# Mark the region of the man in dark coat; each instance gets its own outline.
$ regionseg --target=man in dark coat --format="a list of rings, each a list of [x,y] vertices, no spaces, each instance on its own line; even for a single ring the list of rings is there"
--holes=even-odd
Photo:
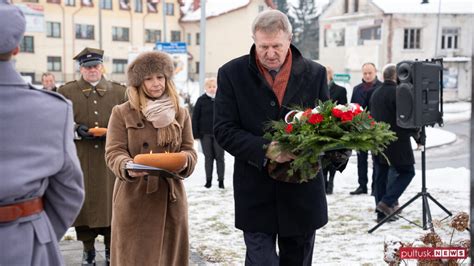
[[[235,157],[234,174],[235,221],[237,228],[243,230],[247,249],[245,265],[311,265],[314,244],[315,230],[325,225],[328,220],[324,183],[320,171],[316,178],[302,184],[288,183],[269,177],[266,163],[270,159],[278,163],[288,162],[295,158],[293,154],[279,151],[279,144],[263,139],[265,124],[272,120],[280,120],[290,111],[289,106],[299,105],[305,108],[314,107],[317,100],[329,100],[325,68],[311,60],[303,58],[300,52],[290,44],[292,36],[291,26],[286,15],[277,10],[268,10],[260,13],[254,21],[252,29],[254,43],[249,54],[235,59],[222,66],[218,72],[218,90],[215,102],[215,114],[214,133],[219,144],[227,151]],[[279,246],[279,258],[275,248],[277,237]],[[266,144],[269,150],[263,149]]]
[[[37,89],[26,83],[15,69],[12,59],[20,50],[19,45],[25,31],[26,21],[23,14],[17,6],[0,2],[0,153],[0,265],[64,265],[64,260],[61,254],[58,243],[75,219],[82,205],[84,198],[83,179],[73,140],[72,104],[59,94]]]
[[[94,245],[95,239],[99,234],[104,236],[105,252],[106,260],[109,260],[110,234],[110,229],[112,213],[112,195],[115,177],[105,164],[105,136],[93,136],[88,132],[89,128],[100,127],[107,127],[113,106],[125,102],[125,87],[117,83],[106,80],[103,76],[102,70],[103,50],[91,48],[86,48],[73,58],[79,62],[80,66],[81,76],[79,80],[69,82],[59,88],[58,92],[73,102],[76,139],[75,142],[84,175],[84,180],[86,195],[84,206],[74,224],[78,240],[83,242],[84,247],[83,264],[93,264],[95,260],[95,250]]]
[[[376,69],[375,64],[369,62],[362,65],[362,70],[363,76],[362,83],[354,87],[351,99],[351,103],[356,103],[364,108],[368,107],[371,96],[375,88],[376,88],[382,84],[377,78],[376,73]],[[357,157],[358,179],[359,187],[349,193],[352,195],[367,194],[368,174],[368,152],[357,151]],[[375,177],[373,172],[372,179]]]
[[[371,114],[376,121],[382,121],[390,124],[391,130],[395,132],[398,139],[394,142],[390,143],[384,152],[390,162],[390,166],[383,156],[376,156],[374,159],[374,165],[376,174],[375,179],[375,197],[377,216],[377,221],[380,222],[387,215],[393,213],[400,197],[411,181],[415,174],[414,163],[415,163],[414,156],[410,140],[410,136],[417,137],[415,140],[419,141],[417,135],[419,129],[407,129],[399,127],[396,122],[396,65],[390,64],[384,68],[383,75],[384,81],[382,85],[375,90],[370,100],[370,104]]]

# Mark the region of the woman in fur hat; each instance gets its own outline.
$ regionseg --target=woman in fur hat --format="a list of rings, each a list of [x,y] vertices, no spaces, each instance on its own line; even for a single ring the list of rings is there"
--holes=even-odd
[[[154,51],[141,54],[129,66],[127,74],[129,86],[127,90],[129,101],[113,108],[108,127],[106,146],[106,162],[117,178],[114,186],[111,249],[111,265],[188,265],[188,254],[189,250],[187,200],[182,180],[150,175],[146,172],[125,170],[125,166],[139,153],[182,152],[186,154],[187,164],[176,173],[185,178],[193,172],[197,158],[195,150],[190,117],[187,109],[179,107],[178,96],[172,77],[174,68],[172,60],[167,54]]]

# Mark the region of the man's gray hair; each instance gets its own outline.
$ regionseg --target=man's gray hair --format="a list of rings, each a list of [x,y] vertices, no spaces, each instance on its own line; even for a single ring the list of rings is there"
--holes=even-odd
[[[396,65],[392,63],[385,65],[383,69],[383,77],[384,81],[387,80],[389,80],[396,81],[397,79]]]
[[[280,30],[286,33],[290,36],[292,36],[292,27],[287,16],[279,10],[273,9],[269,9],[271,10],[266,10],[257,15],[252,24],[252,35],[255,36],[256,31],[261,31],[265,33],[276,33]]]

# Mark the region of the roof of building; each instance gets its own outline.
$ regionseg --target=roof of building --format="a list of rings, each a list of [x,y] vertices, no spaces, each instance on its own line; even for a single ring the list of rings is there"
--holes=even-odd
[[[396,0],[398,1],[390,0],[372,0],[373,4],[380,8],[383,12],[391,14],[395,13],[430,14],[437,14],[438,12],[442,14],[474,14],[474,1],[470,0],[428,0],[428,3],[422,5],[422,0]]]
[[[206,18],[215,17],[223,14],[228,13],[246,6],[252,1],[250,0],[206,0]],[[201,9],[199,6],[199,0],[185,0],[183,5],[181,9],[184,15],[181,19],[182,22],[190,22],[199,21],[201,17]],[[271,0],[264,0],[267,6],[273,7],[273,4]]]

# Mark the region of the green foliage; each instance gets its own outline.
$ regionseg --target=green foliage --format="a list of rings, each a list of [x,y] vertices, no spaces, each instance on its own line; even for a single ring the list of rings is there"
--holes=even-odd
[[[294,153],[298,157],[291,164],[291,168],[288,172],[289,176],[299,171],[302,182],[314,178],[319,168],[318,165],[319,156],[327,151],[339,149],[349,149],[363,151],[370,151],[374,154],[379,154],[386,148],[388,144],[396,139],[395,133],[389,129],[389,125],[382,122],[375,122],[368,113],[357,105],[352,104],[342,105],[337,105],[331,101],[322,102],[320,100],[317,108],[304,110],[297,108],[293,111],[294,115],[289,121],[272,121],[267,127],[268,131],[264,136],[266,139],[278,141],[282,150]],[[312,116],[314,118],[322,116],[322,121],[311,120]]]

